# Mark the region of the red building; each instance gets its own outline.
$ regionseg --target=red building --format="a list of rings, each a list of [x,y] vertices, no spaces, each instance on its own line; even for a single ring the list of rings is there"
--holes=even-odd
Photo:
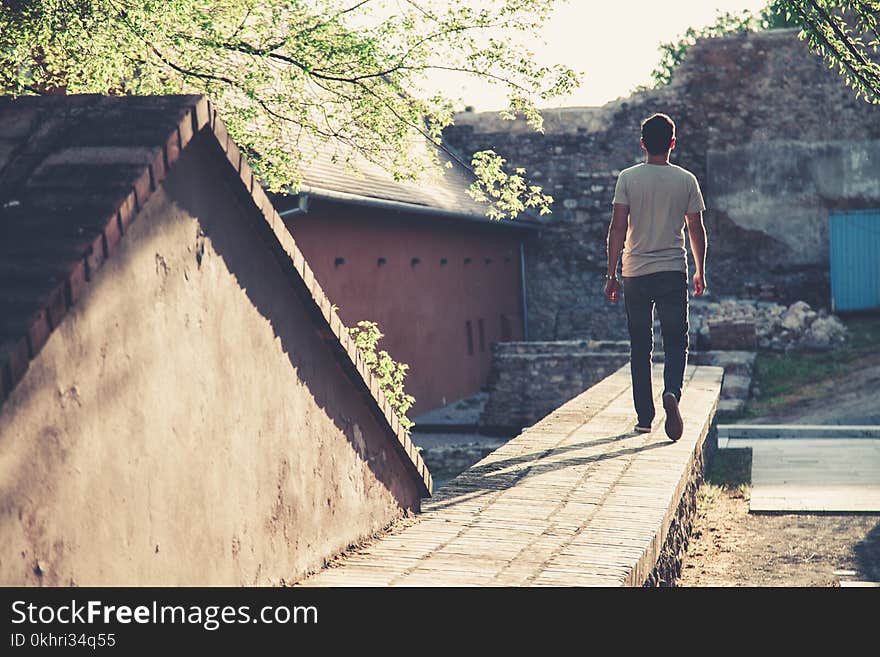
[[[362,175],[350,173],[327,157],[318,157],[305,172],[299,195],[280,198],[276,203],[291,233],[311,265],[321,286],[338,307],[342,321],[351,326],[362,320],[376,321],[385,336],[378,347],[410,366],[406,389],[417,399],[411,417],[478,392],[487,381],[492,342],[524,339],[528,331],[524,325],[523,243],[541,224],[531,217],[497,221],[485,216],[486,206],[473,201],[466,191],[473,178],[461,165],[423,175],[418,182],[399,182],[374,164],[358,162]]]

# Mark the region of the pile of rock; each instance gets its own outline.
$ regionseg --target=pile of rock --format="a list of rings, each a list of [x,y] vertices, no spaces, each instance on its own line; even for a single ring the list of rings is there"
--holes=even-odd
[[[830,314],[824,309],[814,310],[805,302],[799,301],[787,306],[759,300],[730,298],[718,302],[692,301],[690,315],[691,343],[698,346],[713,347],[711,326],[727,323],[734,324],[754,324],[757,347],[780,351],[784,351],[794,348],[827,349],[846,340],[846,326],[835,316]]]

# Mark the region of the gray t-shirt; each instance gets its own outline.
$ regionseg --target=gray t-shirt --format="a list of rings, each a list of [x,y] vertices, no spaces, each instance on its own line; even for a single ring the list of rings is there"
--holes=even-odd
[[[625,277],[645,275],[662,271],[677,271],[688,272],[684,236],[685,214],[703,211],[705,207],[700,188],[695,176],[685,169],[676,165],[660,165],[641,163],[622,171],[618,177],[613,203],[629,206],[629,218],[627,234],[622,257],[622,273]]]

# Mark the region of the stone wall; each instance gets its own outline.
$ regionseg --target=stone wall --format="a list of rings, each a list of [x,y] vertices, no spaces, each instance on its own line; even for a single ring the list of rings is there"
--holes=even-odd
[[[509,435],[534,424],[565,403],[629,362],[629,344],[625,341],[582,341],[499,343],[493,347],[493,364],[486,405],[478,423],[483,432]],[[692,350],[688,356],[688,364],[724,368],[724,376],[719,411],[734,412],[741,410],[750,394],[755,352],[736,350]],[[655,339],[654,362],[663,362],[662,345]]]
[[[780,139],[768,142],[751,143],[730,147],[725,151],[708,151],[707,190],[716,206],[723,209],[740,226],[749,230],[776,235],[779,243],[785,250],[785,257],[792,265],[828,262],[828,210],[832,207],[853,207],[875,204],[880,197],[880,140],[838,140],[832,132],[827,139],[805,141]]]
[[[712,294],[738,294],[748,285],[776,286],[779,301],[789,303],[803,298],[816,308],[830,305],[826,228],[828,208],[880,205],[877,164],[880,147],[880,109],[854,97],[839,76],[797,39],[797,30],[776,30],[701,40],[693,46],[668,87],[639,93],[599,108],[569,108],[545,111],[545,134],[532,133],[522,121],[503,121],[495,114],[463,113],[446,132],[447,141],[466,154],[490,147],[508,159],[509,166],[525,166],[531,178],[555,198],[553,215],[546,219],[546,230],[526,247],[529,337],[538,340],[626,338],[623,307],[607,305],[602,295],[606,263],[605,242],[615,181],[620,170],[644,159],[638,143],[640,120],[659,110],[670,114],[677,123],[678,137],[672,161],[695,172],[704,190],[708,209],[705,220],[709,234],[708,286]]]
[[[681,574],[682,565],[687,549],[697,511],[697,494],[704,480],[713,457],[717,453],[718,437],[717,422],[713,420],[701,447],[695,451],[684,481],[683,491],[677,508],[671,519],[670,525],[654,568],[642,585],[646,588],[675,586]]]
[[[489,397],[479,423],[481,430],[487,432],[516,432],[536,422],[564,403],[600,381],[627,363],[629,359],[628,344],[592,341],[560,341],[556,342],[518,342],[496,343],[493,347],[492,371],[488,385]]]

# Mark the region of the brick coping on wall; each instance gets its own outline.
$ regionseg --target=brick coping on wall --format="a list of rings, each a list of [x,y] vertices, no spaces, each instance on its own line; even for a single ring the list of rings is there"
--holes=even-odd
[[[0,346],[0,406],[27,372],[28,364],[38,353],[73,305],[82,298],[92,278],[106,259],[112,255],[128,228],[195,136],[202,135],[211,139],[226,157],[242,187],[262,218],[260,234],[267,242],[318,326],[318,332],[334,350],[343,369],[370,405],[376,418],[393,436],[394,445],[418,486],[422,497],[430,497],[432,488],[432,478],[419,453],[379,386],[377,377],[371,372],[302,254],[238,146],[231,138],[216,109],[205,96],[177,96],[185,104],[175,126],[161,146],[156,146],[149,163],[133,179],[129,190],[108,218],[100,235],[82,250],[82,256],[69,266],[55,288],[41,297],[40,308],[30,316],[25,333]],[[92,102],[96,96],[63,96],[50,102]],[[119,103],[133,97],[121,97]],[[17,100],[4,99],[12,105]]]
[[[649,435],[632,431],[636,418],[632,405],[630,372],[627,364],[573,398],[438,489],[433,499],[426,503],[418,520],[348,552],[324,569],[296,583],[305,586],[649,586],[672,584],[680,571],[706,458],[715,449],[715,416],[723,375],[721,367],[687,366],[681,412],[686,427],[677,443],[667,439],[660,418]],[[663,368],[655,365],[652,372],[656,405],[661,403]]]

